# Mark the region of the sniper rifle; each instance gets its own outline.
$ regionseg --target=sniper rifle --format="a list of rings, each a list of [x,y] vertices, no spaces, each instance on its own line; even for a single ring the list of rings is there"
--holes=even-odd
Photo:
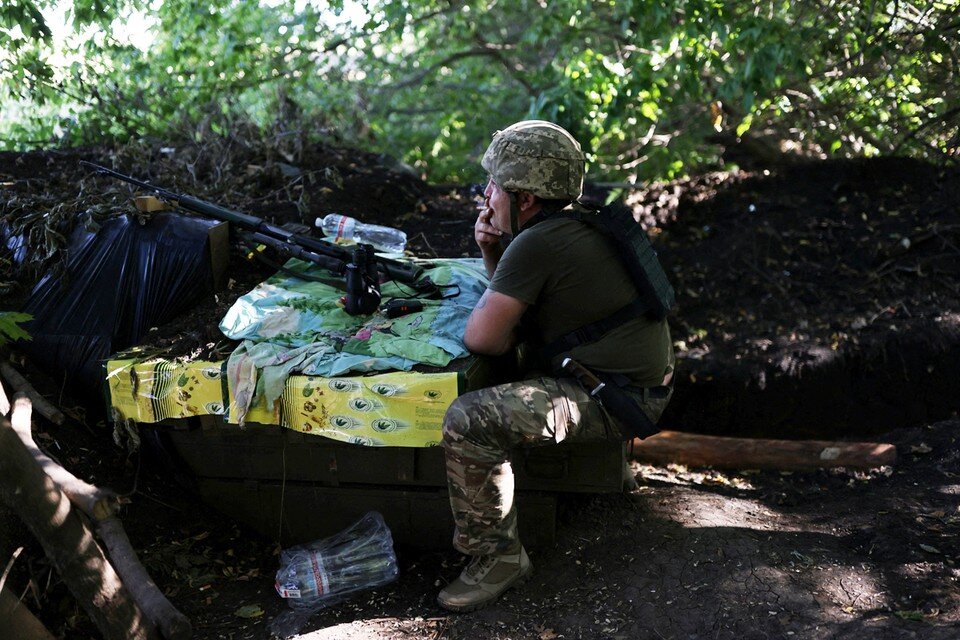
[[[372,247],[360,245],[354,252],[324,240],[303,235],[269,223],[260,218],[211,203],[186,195],[176,193],[93,163],[81,160],[81,164],[100,174],[113,177],[151,192],[161,199],[190,212],[231,223],[239,228],[241,237],[249,244],[264,245],[287,257],[293,257],[316,264],[338,275],[347,275],[348,296],[352,288],[359,292],[368,289],[371,284],[379,286],[379,280],[394,280],[409,285],[424,295],[437,294],[438,287],[428,279],[420,280],[423,274],[423,267],[374,255]],[[357,307],[358,313],[371,313],[377,309],[375,304],[371,310],[372,296],[371,302]],[[382,278],[373,278],[374,268],[377,275],[382,274]],[[367,280],[366,286],[353,283]],[[379,290],[375,298],[379,304]],[[361,258],[356,257],[359,249]]]

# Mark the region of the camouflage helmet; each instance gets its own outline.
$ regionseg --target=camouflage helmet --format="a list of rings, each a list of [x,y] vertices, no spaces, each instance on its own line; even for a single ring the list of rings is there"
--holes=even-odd
[[[481,161],[481,165],[491,176],[497,185],[506,191],[526,191],[544,199],[559,200],[577,200],[582,194],[585,159],[580,146],[570,133],[558,125],[543,120],[529,120],[516,123],[504,130],[496,132]]]

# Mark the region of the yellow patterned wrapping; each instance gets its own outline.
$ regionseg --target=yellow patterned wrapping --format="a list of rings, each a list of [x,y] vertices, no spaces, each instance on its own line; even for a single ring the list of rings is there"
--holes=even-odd
[[[289,377],[276,409],[253,405],[246,417],[246,421],[282,425],[300,432],[321,435],[341,441],[369,446],[399,446],[422,447],[436,446],[440,443],[442,419],[447,408],[458,395],[458,378],[455,372],[431,374],[394,372],[370,376],[328,378],[297,375]]]
[[[225,405],[223,397],[223,363],[204,361],[180,362],[156,358],[145,360],[128,358],[107,361],[106,374],[111,406],[119,419],[148,423],[158,422],[168,418],[183,418],[202,415],[221,415],[225,413]]]
[[[246,417],[247,422],[281,425],[300,432],[321,435],[340,441],[371,446],[394,446],[427,447],[439,444],[443,414],[458,394],[458,376],[456,372],[434,373],[392,372],[370,376],[326,378],[317,376],[292,375],[287,379],[284,391],[276,407],[253,405]],[[144,423],[156,423],[168,418],[183,418],[202,415],[226,415],[227,422],[236,423],[235,411],[225,381],[224,362],[195,361],[173,362],[162,359],[120,358],[106,362],[106,370],[110,404],[118,418]]]

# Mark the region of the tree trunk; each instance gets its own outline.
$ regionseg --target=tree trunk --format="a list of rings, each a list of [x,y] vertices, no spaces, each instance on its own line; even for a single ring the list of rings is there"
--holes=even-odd
[[[72,593],[94,622],[106,640],[156,640],[158,636],[135,603],[89,531],[57,484],[41,470],[7,420],[0,418],[0,498],[14,510],[40,542],[49,558]]]

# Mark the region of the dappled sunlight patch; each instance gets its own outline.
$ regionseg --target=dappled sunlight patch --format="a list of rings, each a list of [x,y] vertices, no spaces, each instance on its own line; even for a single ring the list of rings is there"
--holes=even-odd
[[[672,464],[663,467],[631,462],[631,468],[639,480],[648,480],[688,486],[721,486],[739,490],[751,491],[756,489],[749,479],[740,474],[730,473],[712,469],[695,468],[689,468],[684,465]]]
[[[890,605],[890,596],[876,574],[874,567],[865,564],[858,567],[850,566],[843,566],[832,563],[828,566],[816,565],[807,569],[814,584],[810,585],[810,591],[822,610],[830,610],[831,616],[837,613],[834,609],[851,616],[862,615],[882,610]]]
[[[294,637],[298,640],[379,640],[385,637],[398,637],[410,634],[418,634],[414,637],[438,637],[442,634],[445,618],[403,617],[397,617],[376,618],[335,624],[328,627],[305,633]]]

